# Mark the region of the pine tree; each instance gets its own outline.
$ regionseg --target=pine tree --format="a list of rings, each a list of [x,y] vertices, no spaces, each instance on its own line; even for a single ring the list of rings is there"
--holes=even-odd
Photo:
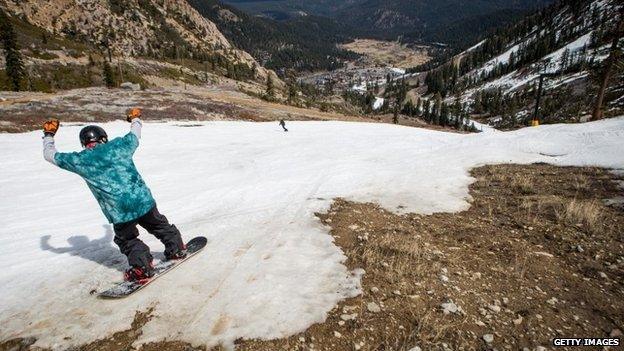
[[[21,87],[21,82],[25,75],[24,65],[17,44],[17,38],[12,25],[8,17],[0,7],[0,41],[2,42],[5,54],[5,65],[6,73],[10,80],[11,86],[14,91],[19,91]]]
[[[295,83],[294,79],[290,79],[292,80],[289,80],[288,89],[288,101],[291,102],[295,101],[295,100],[297,96],[297,87]]]
[[[271,74],[268,74],[267,78],[267,82],[266,95],[271,98],[273,98],[275,95],[275,91],[273,78],[272,78]]]
[[[621,64],[622,51],[618,46],[620,40],[624,35],[624,8],[621,10],[620,19],[616,29],[613,34],[613,38],[610,50],[609,56],[605,61],[605,65],[602,69],[601,76],[601,82],[599,88],[592,115],[592,120],[598,120],[603,118],[603,108],[605,93],[608,84],[614,69],[614,65],[618,62]]]
[[[113,71],[108,61],[104,61],[103,66],[103,78],[105,83],[108,88],[113,88],[115,85],[115,81]]]

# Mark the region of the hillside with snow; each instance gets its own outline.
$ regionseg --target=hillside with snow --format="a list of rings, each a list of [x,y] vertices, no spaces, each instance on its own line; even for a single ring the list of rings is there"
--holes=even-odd
[[[440,93],[449,105],[458,100],[473,114],[489,117],[489,122],[499,127],[508,128],[531,117],[539,78],[544,75],[544,97],[539,118],[550,123],[561,121],[579,121],[585,119],[595,99],[599,79],[613,41],[623,4],[613,0],[599,0],[587,1],[563,0],[509,27],[502,29],[456,56],[448,63],[430,72],[426,81],[429,94]],[[606,106],[607,116],[618,115],[624,106],[624,91],[621,84],[624,73],[621,68],[615,70],[607,91]]]
[[[103,301],[92,295],[120,279],[126,262],[111,242],[113,233],[84,183],[78,176],[53,167],[41,158],[41,133],[0,134],[0,209],[5,219],[0,231],[0,341],[21,337],[36,337],[36,346],[60,350],[90,342],[128,328],[136,312],[153,308],[153,316],[144,327],[137,343],[175,339],[198,345],[232,345],[238,338],[280,338],[297,333],[323,321],[340,300],[361,294],[361,269],[347,270],[344,255],[314,213],[327,210],[335,197],[364,202],[377,202],[390,211],[425,213],[461,211],[469,207],[468,187],[474,180],[467,171],[483,164],[547,162],[558,165],[595,166],[624,169],[624,117],[585,124],[545,126],[511,132],[459,134],[389,125],[339,122],[289,122],[289,133],[283,133],[276,123],[219,122],[181,123],[145,123],[140,147],[133,158],[162,210],[178,227],[186,240],[201,234],[210,239],[206,250],[138,293],[124,300]],[[78,151],[77,136],[81,125],[63,125],[56,137],[59,151]],[[113,138],[128,133],[128,124],[117,122],[103,125]],[[142,231],[141,236],[157,254],[163,249],[156,239]]]

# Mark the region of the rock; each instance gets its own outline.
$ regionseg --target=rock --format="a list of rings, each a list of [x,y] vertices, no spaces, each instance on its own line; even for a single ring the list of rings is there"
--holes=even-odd
[[[600,277],[604,279],[606,279],[609,277],[605,274],[607,273],[601,272],[599,272]]]
[[[357,314],[355,313],[353,314],[343,314],[339,317],[344,321],[355,320],[357,316]]]
[[[422,350],[419,346],[415,346],[408,351],[422,351]]]
[[[393,290],[393,294],[399,296],[401,295],[401,292],[399,290],[395,290],[394,292]]]
[[[485,342],[489,344],[493,342],[494,338],[494,335],[492,334],[484,334],[486,335],[482,335],[484,336],[482,337]]]
[[[134,84],[130,82],[125,82],[120,84],[120,88],[121,88],[125,90],[129,90],[136,91],[141,90],[141,88],[140,84]]]
[[[334,331],[334,335],[337,339],[338,338],[342,337],[342,334],[337,331]]]
[[[480,272],[476,272],[472,274],[472,278],[475,279],[479,279],[483,276],[482,275]]]
[[[542,346],[538,346],[533,350],[538,351],[546,351],[548,350],[544,347]]]
[[[460,307],[457,306],[454,302],[450,301],[449,302],[443,303],[440,306],[444,314],[449,314],[453,313],[453,314],[457,313],[461,311]]]
[[[442,274],[439,276],[439,280],[443,283],[445,283],[449,282],[449,278],[446,275]]]
[[[489,305],[488,308],[492,311],[496,313],[500,312],[501,311],[501,307],[497,305]]]
[[[379,288],[375,287],[373,287],[370,289],[372,293],[376,293],[379,292]]]
[[[552,297],[552,298],[546,301],[549,304],[553,306],[558,302],[558,299],[554,297]]]
[[[339,327],[340,326],[344,326],[345,325],[345,321],[342,321],[342,320],[338,322]]]
[[[503,297],[502,300],[503,305],[506,306],[508,305],[509,301],[509,299],[505,297]]]
[[[584,250],[582,246],[580,245],[576,245],[576,251],[580,253],[584,252]]]
[[[551,254],[547,252],[539,251],[535,251],[537,252],[533,252],[533,254],[540,256],[551,258],[555,257]]]
[[[303,343],[304,341],[305,343],[305,337],[299,337],[299,341]]]
[[[367,304],[367,310],[373,313],[376,313],[381,312],[381,309],[378,304],[374,303],[375,302],[371,302]]]
[[[522,323],[523,319],[523,317],[519,315],[518,318],[513,320],[514,325],[520,325]]]
[[[622,331],[619,329],[616,328],[612,330],[609,335],[612,338],[621,338],[623,335]]]
[[[476,322],[475,323],[475,324],[481,327],[485,327],[486,325],[485,323],[479,320]]]

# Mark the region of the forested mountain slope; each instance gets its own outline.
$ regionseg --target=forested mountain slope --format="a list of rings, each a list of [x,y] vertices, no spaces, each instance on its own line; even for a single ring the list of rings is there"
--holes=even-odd
[[[503,127],[510,127],[531,118],[537,86],[541,73],[546,75],[544,85],[546,92],[539,115],[543,121],[554,122],[571,118],[578,120],[590,112],[609,52],[617,33],[616,29],[622,14],[622,3],[615,0],[564,0],[511,26],[503,29],[453,58],[447,63],[428,73],[426,81],[428,94],[437,95],[449,101],[460,99],[471,112],[493,117],[492,122]],[[613,73],[607,91],[606,102],[607,112],[616,113],[624,105],[622,85],[622,66],[620,61]]]
[[[518,19],[529,12],[549,4],[553,0],[473,0],[469,1],[455,0],[362,0],[340,1],[317,0],[307,1],[296,0],[274,1],[246,0],[224,0],[251,13],[278,18],[290,18],[300,16],[304,13],[329,17],[351,28],[351,34],[355,36],[393,40],[399,38],[409,42],[440,42],[459,47],[485,34],[491,29]]]
[[[349,40],[348,29],[328,18],[313,16],[298,16],[286,21],[277,21],[263,17],[252,16],[232,6],[226,5],[217,0],[188,0],[189,4],[195,8],[198,12],[216,24],[222,33],[233,43],[238,47],[248,52],[264,65],[272,69],[294,69],[299,71],[324,69],[329,70],[340,67],[342,60],[356,58],[354,54],[338,48],[336,44]]]
[[[115,65],[121,79],[126,80],[141,74],[153,74],[175,78],[187,74],[194,82],[201,78],[194,73],[173,70],[165,67],[158,72],[142,67],[124,69],[123,65],[133,65],[132,59],[140,58],[157,62],[172,62],[189,66],[197,70],[208,70],[213,74],[243,80],[252,80],[265,83],[268,72],[256,62],[252,56],[232,45],[220,31],[215,24],[201,15],[184,0],[64,0],[43,2],[34,0],[15,1],[9,0],[0,0],[0,9],[6,13],[15,30],[20,48],[26,59],[27,70],[33,71],[27,84],[33,90],[43,90],[89,86],[97,83],[98,79],[90,79],[91,75],[103,75],[96,68],[108,61]],[[64,84],[69,76],[73,81]],[[2,74],[0,70],[0,83],[2,83]]]

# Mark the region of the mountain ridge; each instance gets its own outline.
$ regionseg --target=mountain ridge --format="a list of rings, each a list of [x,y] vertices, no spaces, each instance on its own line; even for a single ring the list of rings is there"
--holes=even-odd
[[[57,35],[76,41],[86,43],[110,56],[129,57],[150,57],[158,59],[172,59],[187,58],[199,60],[210,59],[224,66],[228,63],[246,66],[248,70],[254,70],[255,79],[265,80],[269,73],[262,67],[248,53],[233,46],[218,29],[214,23],[202,16],[184,0],[110,0],[106,1],[88,0],[64,0],[43,3],[33,0],[15,1],[1,0],[0,6],[10,14],[42,29],[52,35]]]

